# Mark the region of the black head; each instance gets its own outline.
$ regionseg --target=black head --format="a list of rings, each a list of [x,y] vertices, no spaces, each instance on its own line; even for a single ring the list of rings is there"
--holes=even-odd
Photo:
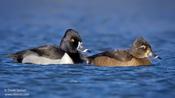
[[[135,41],[134,41],[130,50],[130,52],[134,57],[139,58],[143,58],[152,57],[157,58],[158,56],[154,54],[154,52],[152,50],[151,45],[142,37],[137,38]]]
[[[82,44],[82,40],[80,36],[77,31],[76,31],[72,29],[67,29],[69,30],[66,30],[65,34],[62,39],[60,44],[60,48],[65,51],[71,53],[77,53],[79,50],[82,51],[80,50],[84,51]]]

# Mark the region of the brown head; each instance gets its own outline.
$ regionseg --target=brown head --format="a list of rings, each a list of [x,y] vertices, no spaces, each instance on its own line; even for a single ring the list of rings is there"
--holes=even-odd
[[[142,37],[137,38],[133,43],[132,46],[129,51],[130,51],[130,55],[131,53],[134,57],[139,58],[146,58],[150,57],[159,58],[153,51],[150,44]]]

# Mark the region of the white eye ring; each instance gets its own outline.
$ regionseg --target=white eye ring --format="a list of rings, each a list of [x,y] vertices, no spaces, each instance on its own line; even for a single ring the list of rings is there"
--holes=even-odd
[[[146,49],[146,47],[147,46],[143,45],[138,48],[141,48]]]

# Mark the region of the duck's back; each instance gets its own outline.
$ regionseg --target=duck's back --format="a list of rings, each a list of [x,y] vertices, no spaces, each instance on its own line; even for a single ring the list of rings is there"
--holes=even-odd
[[[18,52],[10,55],[10,57],[11,57],[20,63],[21,63],[24,58],[28,56],[34,55],[35,56],[45,57],[51,59],[58,59],[62,58],[63,54],[64,56],[64,51],[63,51],[55,46],[53,45],[45,45],[43,46],[42,46],[35,48],[25,50],[21,51]]]

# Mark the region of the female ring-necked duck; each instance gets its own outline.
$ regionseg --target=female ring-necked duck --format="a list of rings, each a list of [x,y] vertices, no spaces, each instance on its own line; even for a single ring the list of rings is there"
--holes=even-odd
[[[133,66],[146,65],[150,65],[151,63],[150,59],[148,58],[150,57],[159,58],[152,50],[151,46],[146,40],[145,41],[143,37],[139,37],[141,38],[137,38],[133,43],[131,48],[124,50],[117,50],[107,51],[91,56],[87,58],[87,62],[90,64],[94,64],[100,66]]]
[[[88,50],[86,49],[84,49],[82,45],[82,40],[80,36],[77,31],[76,31],[72,29],[67,29],[69,30],[66,30],[65,34],[62,39],[59,47],[52,45],[46,45],[38,47],[25,50],[17,52],[18,53],[10,54],[10,57],[14,59],[15,60],[20,63],[37,64],[45,64],[43,65],[52,64],[69,64],[80,63],[84,61],[81,58],[81,53],[79,52],[84,52]]]

